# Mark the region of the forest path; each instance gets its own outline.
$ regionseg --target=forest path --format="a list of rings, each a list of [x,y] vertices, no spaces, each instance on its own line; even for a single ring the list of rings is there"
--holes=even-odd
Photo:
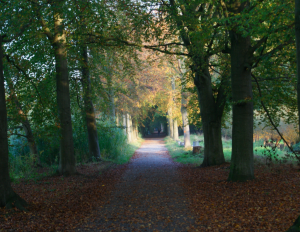
[[[120,181],[116,184],[115,189],[112,193],[108,203],[99,209],[99,219],[95,221],[89,226],[91,231],[95,228],[99,231],[189,231],[190,225],[193,224],[193,216],[190,214],[187,201],[180,183],[180,176],[177,169],[179,165],[172,161],[165,146],[162,138],[150,138],[145,140],[141,147],[138,149],[128,165]]]

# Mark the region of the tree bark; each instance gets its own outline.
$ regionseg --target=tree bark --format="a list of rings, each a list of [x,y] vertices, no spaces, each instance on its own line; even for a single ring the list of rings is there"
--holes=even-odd
[[[112,84],[112,76],[108,76],[110,77],[107,77],[108,87],[109,103],[109,111],[110,117],[113,122],[117,121],[116,120],[115,115],[116,117],[115,108],[115,101],[114,92]]]
[[[187,93],[185,92],[184,75],[186,71],[183,61],[180,58],[178,61],[181,74],[180,79],[181,77],[181,87],[182,85],[181,92],[181,110],[183,126],[184,136],[184,148],[191,147],[190,136],[190,131],[188,119],[187,103]]]
[[[222,143],[221,128],[221,121],[224,109],[224,93],[222,85],[219,89],[217,99],[214,98],[211,81],[211,77],[208,68],[208,60],[199,57],[198,60],[195,56],[194,61],[195,68],[194,66],[194,83],[197,89],[200,111],[202,122],[202,126],[204,137],[204,160],[200,167],[206,167],[215,165],[219,165],[225,162]]]
[[[91,85],[88,60],[88,56],[87,47],[83,45],[81,49],[83,61],[82,62],[82,70],[81,68],[82,76],[83,95],[84,103],[84,107],[88,137],[90,160],[93,157],[97,159],[101,159],[100,149],[99,145],[97,129],[94,107],[93,105],[91,93]]]
[[[131,124],[130,122],[131,118],[129,114],[127,112],[126,117],[126,130],[128,142],[131,142],[132,141],[132,137],[130,136],[132,136],[131,131]]]
[[[231,74],[232,92],[233,106],[232,110],[233,114],[232,133],[232,154],[229,178],[227,179],[230,181],[245,181],[254,179],[253,160],[253,99],[252,94],[251,71],[250,55],[249,52],[251,45],[250,37],[244,37],[233,30],[230,32],[231,42]]]
[[[123,118],[122,123],[124,135],[128,134],[127,133],[126,130],[127,132],[127,125],[126,114],[123,113],[122,116],[122,120]]]
[[[298,114],[298,133],[300,138],[300,2],[299,0],[295,0],[295,26],[296,44],[297,62],[297,96]]]
[[[5,89],[4,81],[3,64],[3,56],[2,37],[0,34],[0,162],[0,207],[5,207],[10,208],[14,206],[24,211],[27,204],[25,200],[24,200],[13,191],[11,184],[9,173],[8,160],[8,153],[7,122],[7,112],[6,108]]]
[[[188,119],[187,104],[186,94],[182,91],[181,96],[181,110],[183,126],[184,136],[184,147],[191,147],[190,136],[190,131]]]
[[[119,115],[117,111],[115,111],[116,113],[116,126],[119,127],[120,125],[119,119],[120,121]]]
[[[174,134],[174,140],[178,140],[179,139],[178,132],[178,124],[177,119],[175,119],[173,120],[173,124],[174,130],[173,128],[174,132],[173,131]]]
[[[173,120],[173,138],[174,140],[178,140],[178,125],[177,120],[175,117]],[[175,77],[173,75],[171,83],[172,85],[172,98],[174,107],[175,107],[175,103],[176,89]]]
[[[173,119],[171,118],[172,116],[172,110],[170,107],[168,110],[168,128],[169,136],[172,138],[174,138],[174,132]]]
[[[73,140],[72,125],[71,117],[70,100],[69,86],[68,67],[67,62],[66,39],[66,34],[64,28],[62,16],[58,11],[55,5],[55,10],[57,10],[54,14],[54,23],[55,31],[54,38],[52,42],[55,54],[55,60],[57,92],[57,97],[58,111],[60,123],[61,140],[60,145],[60,155],[58,172],[62,175],[72,175],[76,172]]]

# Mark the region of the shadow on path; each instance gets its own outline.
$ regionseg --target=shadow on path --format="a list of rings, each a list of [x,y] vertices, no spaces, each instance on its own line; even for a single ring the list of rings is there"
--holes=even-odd
[[[180,182],[179,174],[177,169],[178,165],[171,160],[167,150],[164,145],[162,138],[148,138],[137,151],[129,164],[120,181],[116,184],[115,189],[110,198],[108,203],[99,209],[99,219],[92,224],[89,224],[89,231],[182,231],[189,231],[190,227],[193,223],[193,217],[190,213],[188,207]]]

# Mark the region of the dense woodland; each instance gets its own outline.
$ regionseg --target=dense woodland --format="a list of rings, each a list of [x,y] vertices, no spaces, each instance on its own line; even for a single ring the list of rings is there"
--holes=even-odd
[[[300,2],[288,0],[163,0],[145,1],[121,0],[117,1],[73,0],[0,0],[0,164],[0,207],[25,209],[28,203],[17,194],[18,190],[11,187],[11,179],[24,177],[23,169],[56,166],[58,175],[69,176],[77,174],[76,165],[80,163],[99,162],[116,158],[126,152],[127,143],[151,132],[156,127],[162,127],[173,139],[178,140],[178,126],[184,133],[184,146],[191,147],[189,126],[200,129],[204,136],[204,157],[201,168],[225,164],[222,137],[229,136],[232,140],[232,149],[228,181],[243,182],[255,179],[254,168],[253,142],[264,139],[267,144],[274,140],[277,147],[284,146],[287,153],[299,164],[300,86]]]

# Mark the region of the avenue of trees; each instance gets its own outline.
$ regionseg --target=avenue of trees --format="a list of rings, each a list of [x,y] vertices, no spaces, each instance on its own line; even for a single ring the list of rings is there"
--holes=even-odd
[[[225,162],[223,151],[221,130],[226,117],[232,112],[232,156],[228,181],[245,181],[254,179],[253,149],[254,115],[258,115],[273,126],[278,126],[281,120],[299,125],[299,108],[300,76],[299,72],[300,10],[299,1],[259,0],[199,0],[193,1],[177,0],[131,1],[63,0],[0,0],[0,157],[0,206],[13,205],[22,208],[27,204],[11,188],[9,173],[9,138],[18,134],[26,138],[30,153],[36,155],[36,166],[45,162],[41,154],[57,141],[54,153],[59,154],[58,174],[71,175],[76,173],[76,148],[82,135],[86,135],[86,161],[103,160],[99,143],[102,128],[97,121],[105,122],[108,127],[118,128],[126,134],[129,141],[138,137],[138,126],[142,132],[143,122],[147,117],[147,111],[156,104],[160,113],[167,115],[170,135],[176,140],[178,136],[178,124],[185,130],[185,145],[189,146],[189,123],[196,119],[200,122],[204,137],[204,160],[201,167],[219,165]],[[53,138],[51,143],[41,148],[47,137]]]

